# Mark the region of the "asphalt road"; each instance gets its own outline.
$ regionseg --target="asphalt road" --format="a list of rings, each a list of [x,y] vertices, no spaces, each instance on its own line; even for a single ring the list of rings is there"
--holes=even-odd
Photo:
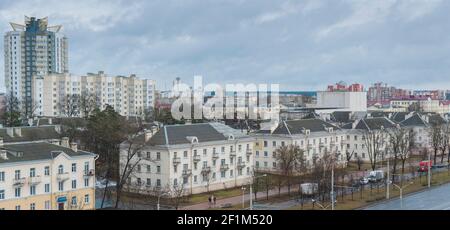
[[[450,210],[450,184],[447,184],[421,192],[412,194],[407,196],[404,196],[403,201],[403,209],[401,206],[400,199],[396,199],[369,207],[364,210]]]

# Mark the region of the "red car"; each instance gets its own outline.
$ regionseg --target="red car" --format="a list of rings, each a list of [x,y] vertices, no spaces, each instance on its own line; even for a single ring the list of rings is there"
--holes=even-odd
[[[417,171],[422,172],[426,172],[428,171],[428,167],[432,167],[432,161],[421,161],[419,164],[419,170]]]

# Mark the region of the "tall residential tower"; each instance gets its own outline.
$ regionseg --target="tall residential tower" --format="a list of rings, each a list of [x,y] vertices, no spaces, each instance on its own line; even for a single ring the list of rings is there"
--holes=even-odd
[[[45,76],[54,73],[64,73],[68,72],[68,42],[66,37],[60,33],[62,26],[48,26],[48,17],[40,19],[25,16],[25,25],[14,23],[10,23],[13,30],[6,33],[4,37],[5,65],[5,85],[7,94],[18,98],[21,103],[21,106],[27,116],[32,114],[36,103],[33,97],[32,86],[33,78]]]

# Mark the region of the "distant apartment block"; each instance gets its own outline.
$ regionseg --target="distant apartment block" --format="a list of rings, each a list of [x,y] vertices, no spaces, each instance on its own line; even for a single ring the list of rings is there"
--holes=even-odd
[[[34,17],[25,17],[25,24],[10,23],[13,30],[6,33],[4,37],[5,75],[5,86],[8,94],[16,97],[21,101],[21,105],[24,109],[27,115],[31,115],[35,99],[33,97],[32,87],[33,79],[55,73],[63,73],[68,72],[68,41],[66,36],[60,33],[62,26],[48,26],[48,18],[37,19]]]
[[[142,79],[132,75],[128,77],[122,76],[109,76],[100,71],[96,74],[89,73],[85,76],[76,76],[68,74],[55,74],[42,76],[35,79],[33,86],[34,97],[36,98],[35,113],[38,116],[42,116],[77,117],[86,115],[88,106],[103,109],[108,105],[112,106],[118,113],[124,116],[142,116],[147,109],[155,108],[155,81],[148,79]]]

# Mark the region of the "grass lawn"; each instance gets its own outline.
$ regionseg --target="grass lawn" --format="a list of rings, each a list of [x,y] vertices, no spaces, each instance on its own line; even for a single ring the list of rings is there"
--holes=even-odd
[[[240,186],[236,188],[228,189],[226,190],[212,191],[208,193],[197,194],[189,196],[188,199],[187,203],[182,204],[185,205],[189,205],[201,203],[208,202],[208,197],[212,195],[213,195],[218,199],[216,200],[237,196],[242,195],[242,191]]]

